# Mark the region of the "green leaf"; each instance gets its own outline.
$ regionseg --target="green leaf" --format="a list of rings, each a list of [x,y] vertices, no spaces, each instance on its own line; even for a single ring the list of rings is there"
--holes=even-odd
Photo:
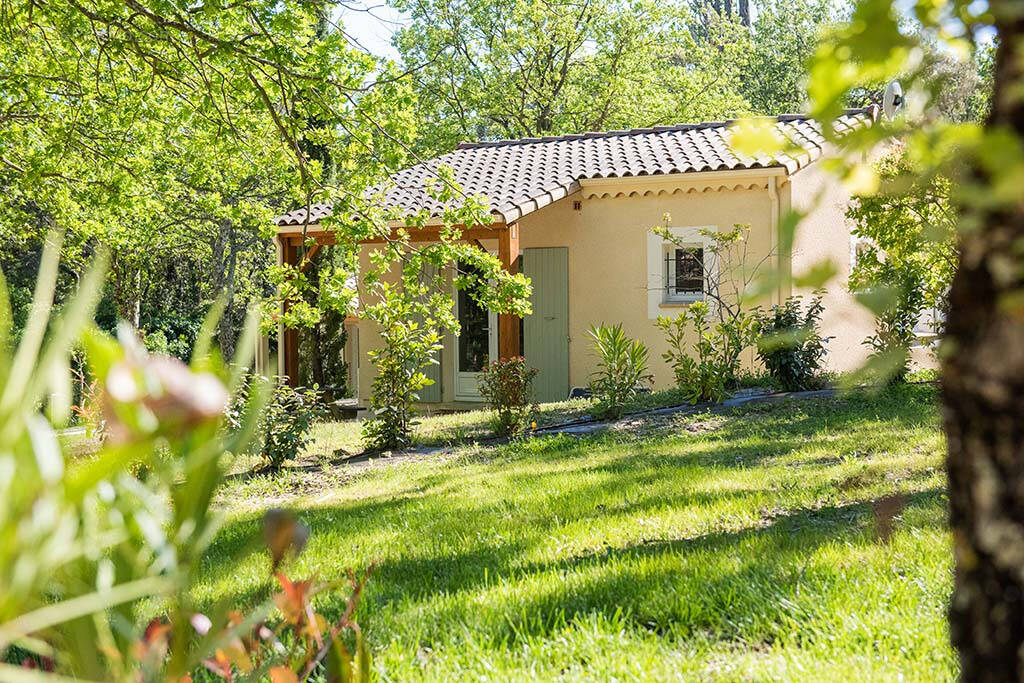
[[[373,680],[372,675],[372,658],[361,629],[356,628],[356,647],[357,651],[356,660],[359,672],[358,679],[359,683],[369,683]]]
[[[833,278],[837,275],[838,271],[836,265],[832,259],[823,259],[814,264],[805,272],[793,278],[794,284],[798,287],[813,289],[817,289],[822,287]]]
[[[58,271],[58,264],[63,235],[61,231],[53,230],[47,236],[40,264],[28,321],[24,330],[16,353],[11,365],[11,371],[0,398],[0,414],[8,413],[17,406],[24,403],[25,389],[31,380],[45,332],[50,319]]]
[[[885,284],[877,284],[869,289],[858,292],[854,295],[858,301],[878,317],[886,311],[892,308],[898,299],[899,291],[897,287]]]
[[[328,650],[325,663],[327,671],[327,683],[352,683],[358,679],[354,679],[354,671],[352,667],[352,659],[348,651],[339,637],[335,637]]]
[[[176,582],[172,577],[156,576],[121,584],[109,589],[97,591],[54,603],[17,617],[0,625],[0,650],[4,649],[16,639],[31,635],[49,627],[102,611],[123,603],[133,601],[140,598],[162,594],[174,587]]]
[[[40,414],[30,414],[26,419],[26,428],[32,445],[32,449],[35,456],[37,468],[42,481],[53,484],[60,480],[64,472],[64,463],[56,433],[48,422]]]
[[[755,158],[765,156],[772,156],[778,154],[785,146],[785,141],[776,130],[776,123],[775,119],[759,118],[745,118],[738,121],[730,127],[730,145],[737,154]]]
[[[206,315],[196,339],[192,357],[194,367],[205,367],[211,352],[211,345],[218,324],[223,315],[227,305],[227,300],[224,295],[220,295],[211,306]]]

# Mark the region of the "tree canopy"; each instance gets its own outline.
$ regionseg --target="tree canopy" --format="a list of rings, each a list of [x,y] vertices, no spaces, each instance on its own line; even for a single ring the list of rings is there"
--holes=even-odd
[[[82,262],[101,247],[112,252],[112,264],[105,293],[112,315],[158,332],[173,344],[182,333],[189,338],[177,348],[187,354],[205,308],[221,292],[233,302],[222,321],[220,344],[230,354],[246,302],[272,293],[264,272],[274,257],[268,234],[272,215],[292,206],[354,192],[401,166],[414,135],[408,87],[391,67],[351,46],[342,32],[328,26],[328,4],[245,0],[236,3],[183,5],[142,0],[119,3],[56,0],[5,3],[0,39],[0,182],[7,200],[0,205],[0,233],[22,259],[38,253],[44,236],[53,225],[65,230],[65,279],[73,279]],[[16,301],[25,300],[31,277],[11,282]],[[331,149],[331,172],[324,170],[323,147]]]
[[[511,138],[664,124],[740,115],[750,110],[739,91],[746,30],[738,22],[715,15],[705,36],[699,40],[691,29],[694,18],[685,5],[642,0],[601,0],[540,2],[527,0],[401,0],[394,5],[410,15],[410,24],[396,35],[395,42],[413,79],[418,100],[416,110],[424,131],[418,145],[427,151],[445,151],[464,139]]]
[[[334,228],[354,239],[379,229],[388,218],[364,201],[363,189],[421,157],[447,151],[458,141],[613,129],[802,110],[809,55],[818,35],[852,9],[822,0],[755,3],[750,27],[729,3],[577,0],[393,0],[410,22],[394,36],[400,64],[368,55],[349,40],[331,3],[260,0],[182,5],[161,0],[110,3],[99,0],[17,0],[7,3],[0,27],[0,182],[7,200],[0,205],[0,233],[9,247],[0,258],[13,294],[15,322],[23,321],[44,237],[54,225],[66,232],[59,290],[72,288],[83,265],[100,249],[110,250],[112,260],[97,318],[109,330],[122,318],[139,328],[152,347],[186,356],[198,332],[203,312],[219,294],[230,301],[216,338],[230,355],[248,302],[272,296],[278,284],[294,304],[285,322],[310,328],[302,343],[327,344],[337,356],[345,296],[335,296],[353,267],[351,255],[324,252],[317,267],[300,277],[272,265],[271,216],[316,200],[336,204]],[[970,64],[947,57],[931,60],[965,93],[991,69],[992,50]],[[979,111],[985,99],[948,98],[962,110]],[[845,103],[865,94],[851,91]]]

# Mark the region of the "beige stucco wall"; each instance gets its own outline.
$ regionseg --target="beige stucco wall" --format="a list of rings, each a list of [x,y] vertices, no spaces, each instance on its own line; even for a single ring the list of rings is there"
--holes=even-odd
[[[830,371],[853,371],[863,364],[870,350],[861,343],[873,332],[874,322],[872,314],[855,300],[847,287],[851,266],[850,222],[845,215],[851,197],[834,175],[822,168],[820,164],[814,164],[791,177],[788,199],[793,208],[807,214],[797,227],[790,264],[795,277],[808,272],[813,266],[827,260],[835,266],[837,273],[827,284],[822,321],[823,333],[835,337],[829,343],[827,361]],[[812,293],[809,289],[796,289],[793,293],[808,296]]]
[[[596,366],[586,332],[593,323],[622,324],[626,333],[648,345],[656,389],[674,385],[671,369],[661,356],[668,349],[663,334],[655,325],[648,302],[648,238],[651,226],[660,225],[666,212],[671,215],[670,227],[713,227],[724,232],[732,229],[735,223],[749,224],[750,255],[758,259],[772,249],[771,201],[767,190],[768,178],[745,177],[732,183],[723,176],[710,187],[706,181],[695,182],[647,183],[627,179],[598,187],[590,187],[520,220],[520,248],[568,246],[569,281],[570,386],[585,386]],[[673,316],[681,311],[680,305],[659,305],[654,314]],[[581,202],[579,211],[573,208],[575,201]]]
[[[759,262],[775,248],[777,219],[792,206],[810,212],[798,231],[792,255],[793,272],[798,273],[823,258],[831,258],[840,273],[828,286],[823,328],[826,334],[838,337],[829,345],[829,369],[846,370],[857,366],[866,355],[860,343],[871,330],[871,319],[844,288],[850,265],[849,237],[844,214],[848,198],[831,178],[814,165],[788,179],[778,171],[703,174],[684,181],[677,177],[634,178],[585,183],[582,190],[519,220],[520,248],[568,247],[570,386],[585,386],[595,366],[586,332],[593,323],[622,323],[627,333],[648,345],[656,389],[673,386],[672,371],[661,356],[668,346],[653,319],[657,314],[676,315],[680,304],[649,306],[649,228],[662,223],[664,214],[671,214],[671,227],[712,227],[725,232],[737,224],[750,224],[747,264]],[[359,398],[368,399],[374,371],[364,354],[380,342],[372,323],[359,322]],[[458,407],[453,392],[454,344],[448,338],[443,354],[442,407]],[[767,305],[778,301],[782,291],[759,303]],[[752,366],[755,355],[749,350],[745,355],[745,365]],[[771,184],[777,184],[777,203],[772,200]],[[824,190],[819,204],[812,206],[820,190]],[[372,247],[365,247],[362,256],[365,262]],[[496,242],[484,242],[485,248],[496,249]]]

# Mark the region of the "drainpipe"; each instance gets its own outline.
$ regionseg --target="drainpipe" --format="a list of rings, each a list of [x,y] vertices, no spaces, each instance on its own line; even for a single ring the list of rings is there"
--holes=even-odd
[[[779,247],[780,237],[779,233],[780,227],[780,212],[779,197],[777,181],[778,176],[772,175],[768,177],[767,187],[771,208],[770,212],[771,228],[771,247],[774,254],[774,266],[778,275],[781,276],[782,270],[782,256],[779,252]],[[780,276],[776,294],[776,303],[782,304],[782,285]]]

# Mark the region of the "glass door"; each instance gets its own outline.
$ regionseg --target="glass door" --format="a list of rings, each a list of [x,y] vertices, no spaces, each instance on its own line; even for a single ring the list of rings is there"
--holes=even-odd
[[[465,291],[460,290],[456,292],[456,315],[459,321],[461,331],[456,340],[455,387],[455,400],[481,400],[477,381],[479,374],[491,360],[497,358],[497,315],[488,311],[482,307]]]

